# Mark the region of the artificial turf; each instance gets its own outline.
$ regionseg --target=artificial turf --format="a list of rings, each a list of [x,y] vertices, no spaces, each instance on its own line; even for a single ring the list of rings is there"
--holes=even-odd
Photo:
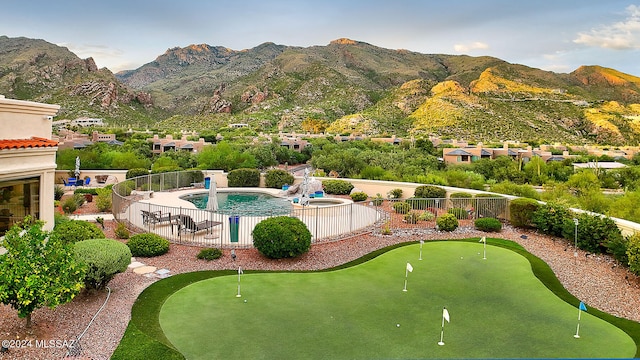
[[[196,282],[175,292],[166,299],[159,312],[159,321],[166,337],[176,349],[188,359],[317,359],[428,358],[536,358],[634,357],[637,347],[633,340],[620,329],[586,312],[581,314],[580,339],[575,339],[578,309],[557,296],[533,274],[531,261],[512,250],[489,245],[486,260],[482,257],[483,245],[476,242],[439,241],[424,243],[422,260],[418,260],[420,245],[416,243],[379,254],[374,259],[354,266],[326,272],[291,273],[246,273],[241,276],[241,297],[237,297],[238,275],[221,276]],[[446,306],[452,320],[444,328],[444,346],[437,345],[441,335],[442,310]],[[407,261],[414,268],[407,278],[407,292],[403,291]]]

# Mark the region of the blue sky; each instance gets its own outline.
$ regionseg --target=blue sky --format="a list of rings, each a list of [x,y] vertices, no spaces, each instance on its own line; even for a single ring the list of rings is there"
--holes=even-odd
[[[344,37],[391,49],[405,49],[422,53],[481,56],[490,55],[510,62],[557,72],[570,72],[582,65],[602,65],[640,77],[640,1],[598,0],[539,0],[526,2],[514,0],[394,0],[319,0],[315,1],[273,0],[181,0],[111,0],[107,1],[67,0],[5,0],[0,10],[0,35],[42,39],[68,48],[82,58],[93,57],[99,67],[107,67],[114,72],[125,69],[134,69],[153,60],[170,48],[202,43],[239,50],[255,47],[264,42],[295,46],[327,45],[330,41]]]

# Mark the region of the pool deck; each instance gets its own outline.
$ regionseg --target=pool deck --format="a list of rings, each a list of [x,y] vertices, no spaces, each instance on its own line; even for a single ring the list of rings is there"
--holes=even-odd
[[[188,195],[209,192],[204,188],[189,188],[164,192],[142,192],[125,206],[117,217],[126,220],[139,229],[157,234],[174,242],[202,246],[210,246],[248,248],[253,246],[252,232],[255,225],[270,216],[235,216],[207,210],[198,209],[195,204],[179,198]],[[343,199],[345,203],[334,206],[318,206],[294,207],[290,215],[298,218],[305,223],[312,235],[312,242],[339,238],[354,232],[370,227],[381,219],[381,215],[377,209]],[[144,212],[161,212],[161,217],[166,219],[166,215],[188,215],[197,223],[214,223],[216,224],[193,233],[178,232],[177,223],[173,220],[165,220],[159,223],[145,222]],[[279,189],[261,188],[245,188],[217,188],[217,193],[232,192],[260,192],[291,200],[300,195],[290,195]],[[232,234],[234,226],[237,234],[235,240]],[[233,217],[238,218],[233,226]]]

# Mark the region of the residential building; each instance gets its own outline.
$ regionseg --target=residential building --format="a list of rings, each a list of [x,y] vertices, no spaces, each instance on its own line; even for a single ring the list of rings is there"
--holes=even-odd
[[[54,189],[56,162],[57,141],[52,140],[52,119],[59,110],[60,106],[19,100],[7,99],[0,94],[0,154],[0,221],[0,236],[4,235],[8,228],[28,215],[32,216],[45,222],[44,229],[51,230],[54,225]]]
[[[152,142],[152,152],[158,154],[162,153],[166,151],[179,151],[198,152],[202,150],[206,145],[211,145],[211,143],[205,142],[203,137],[196,141],[191,141],[187,140],[187,136],[183,135],[181,139],[175,140],[172,135],[168,135],[164,138],[159,138],[157,134],[153,136],[155,137],[147,139],[148,142]]]

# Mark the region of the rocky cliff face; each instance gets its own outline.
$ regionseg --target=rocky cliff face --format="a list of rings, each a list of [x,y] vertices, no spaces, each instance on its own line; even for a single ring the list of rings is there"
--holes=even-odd
[[[148,107],[153,104],[151,95],[147,93],[134,91],[124,85],[107,69],[98,69],[93,58],[81,59],[67,49],[49,43],[45,41],[22,38],[9,38],[3,35],[0,39],[0,93],[11,98],[23,99],[47,102],[54,100],[62,105],[67,101],[84,103],[89,108],[93,107],[104,111],[135,102]],[[63,112],[70,108],[70,106],[63,107]]]

